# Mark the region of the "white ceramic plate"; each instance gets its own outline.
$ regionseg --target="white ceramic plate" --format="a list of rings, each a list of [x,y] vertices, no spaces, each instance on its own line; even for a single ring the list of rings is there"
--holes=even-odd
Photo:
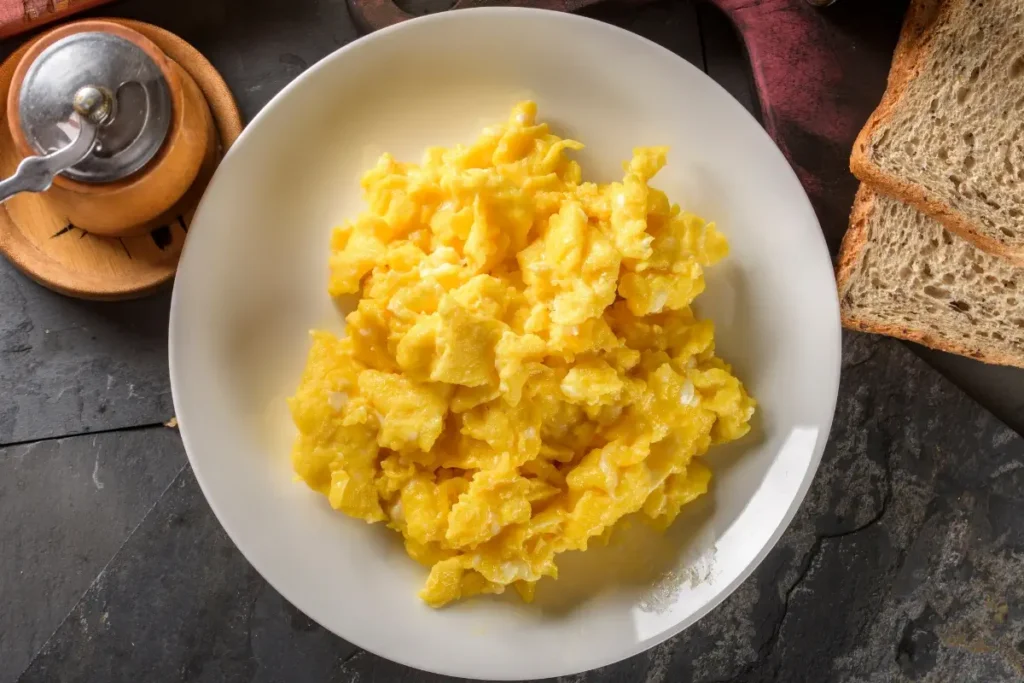
[[[192,225],[175,286],[170,325],[170,364],[175,407],[192,467],[218,519],[251,563],[287,599],[326,628],[371,652],[414,667],[455,676],[495,679],[541,678],[583,671],[634,655],[683,630],[721,602],[758,565],[792,519],[815,473],[833,417],[840,367],[840,326],[830,259],[812,208],[788,163],[761,128],[724,90],[682,59],[639,37],[592,20],[535,10],[485,9],[443,13],[375,33],[340,50],[310,69],[267,105],[224,159]],[[425,146],[472,140],[485,124],[502,121],[518,98],[535,98],[543,120],[588,145],[580,160],[593,180],[617,178],[634,145],[671,145],[670,163],[654,182],[689,209],[716,221],[732,243],[732,257],[712,270],[698,308],[717,322],[719,348],[761,403],[753,435],[709,458],[716,475],[712,495],[682,516],[666,535],[628,534],[621,545],[564,558],[559,581],[544,580],[531,607],[503,597],[479,599],[435,612],[415,597],[427,572],[406,557],[394,533],[344,517],[291,477],[289,454],[292,432],[284,400],[297,384],[313,327],[341,328],[341,318],[326,295],[328,237],[332,227],[361,208],[357,177],[383,150],[416,161]]]

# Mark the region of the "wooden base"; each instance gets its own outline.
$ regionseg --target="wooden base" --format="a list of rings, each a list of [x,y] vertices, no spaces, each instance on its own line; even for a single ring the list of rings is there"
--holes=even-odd
[[[241,116],[228,87],[214,67],[195,49],[180,38],[162,29],[145,23],[119,19],[108,20],[133,29],[153,42],[197,82],[212,112],[218,140],[216,148],[206,159],[196,181],[158,226],[138,236],[115,238],[98,237],[73,226],[50,192],[39,194],[22,194],[7,201],[0,209],[0,250],[21,271],[41,284],[60,293],[81,298],[108,300],[139,297],[154,291],[173,278],[187,231],[196,207],[222,155],[238,137],[242,129]],[[0,122],[0,176],[11,175],[20,161],[5,117]],[[6,98],[18,60],[29,49],[27,44],[10,56],[0,67],[0,101]]]

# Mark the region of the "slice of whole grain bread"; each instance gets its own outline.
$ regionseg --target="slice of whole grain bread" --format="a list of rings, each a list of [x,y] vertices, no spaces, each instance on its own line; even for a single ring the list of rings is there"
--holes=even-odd
[[[886,94],[855,143],[850,167],[856,176],[879,191],[913,205],[980,248],[1024,266],[1024,0],[913,0],[895,56]]]
[[[1024,367],[1024,270],[984,252],[945,229],[943,225],[902,202],[877,193],[862,184],[855,201],[850,226],[841,248],[837,275],[843,324],[851,329],[894,336],[991,363]]]

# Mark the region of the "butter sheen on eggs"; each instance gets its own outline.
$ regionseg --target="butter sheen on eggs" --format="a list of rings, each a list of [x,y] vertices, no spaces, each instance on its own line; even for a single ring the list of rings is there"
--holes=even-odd
[[[582,144],[558,137],[537,120],[534,103],[517,104],[506,124],[487,128],[473,145],[427,149],[420,164],[402,163],[385,154],[361,179],[368,209],[333,233],[330,248],[330,295],[360,295],[343,337],[316,330],[301,383],[289,406],[299,433],[291,456],[295,473],[339,511],[370,523],[383,522],[403,536],[408,555],[431,569],[420,597],[435,608],[458,599],[513,588],[529,602],[541,577],[557,578],[556,556],[605,538],[620,519],[635,513],[660,529],[670,525],[682,507],[708,491],[711,472],[700,460],[710,447],[746,435],[755,404],[729,366],[714,354],[714,325],[696,317],[689,306],[704,289],[703,269],[726,257],[729,245],[712,224],[682,210],[648,182],[666,163],[667,148],[639,148],[624,166],[624,180],[603,185],[583,181],[580,165],[570,157]]]

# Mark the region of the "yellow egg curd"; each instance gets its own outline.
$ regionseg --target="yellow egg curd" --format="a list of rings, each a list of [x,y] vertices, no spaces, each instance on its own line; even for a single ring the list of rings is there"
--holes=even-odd
[[[403,536],[408,555],[431,569],[420,597],[435,608],[461,598],[513,588],[529,602],[541,577],[557,577],[556,556],[606,536],[620,519],[634,512],[662,529],[671,523],[684,505],[707,492],[711,473],[700,459],[711,446],[746,435],[755,404],[727,364],[714,355],[713,323],[696,318],[689,306],[705,287],[703,269],[727,256],[728,244],[714,226],[683,210],[647,183],[666,163],[667,148],[637,148],[620,181],[604,185],[583,181],[580,165],[570,157],[582,144],[559,137],[537,119],[534,103],[516,105],[507,123],[485,129],[473,145],[427,149],[420,164],[400,162],[385,154],[361,180],[368,208],[332,234],[330,295],[360,295],[356,309],[348,315],[345,337],[315,331],[308,363],[290,407],[299,432],[292,455],[295,473],[339,511],[371,523],[382,522]]]

